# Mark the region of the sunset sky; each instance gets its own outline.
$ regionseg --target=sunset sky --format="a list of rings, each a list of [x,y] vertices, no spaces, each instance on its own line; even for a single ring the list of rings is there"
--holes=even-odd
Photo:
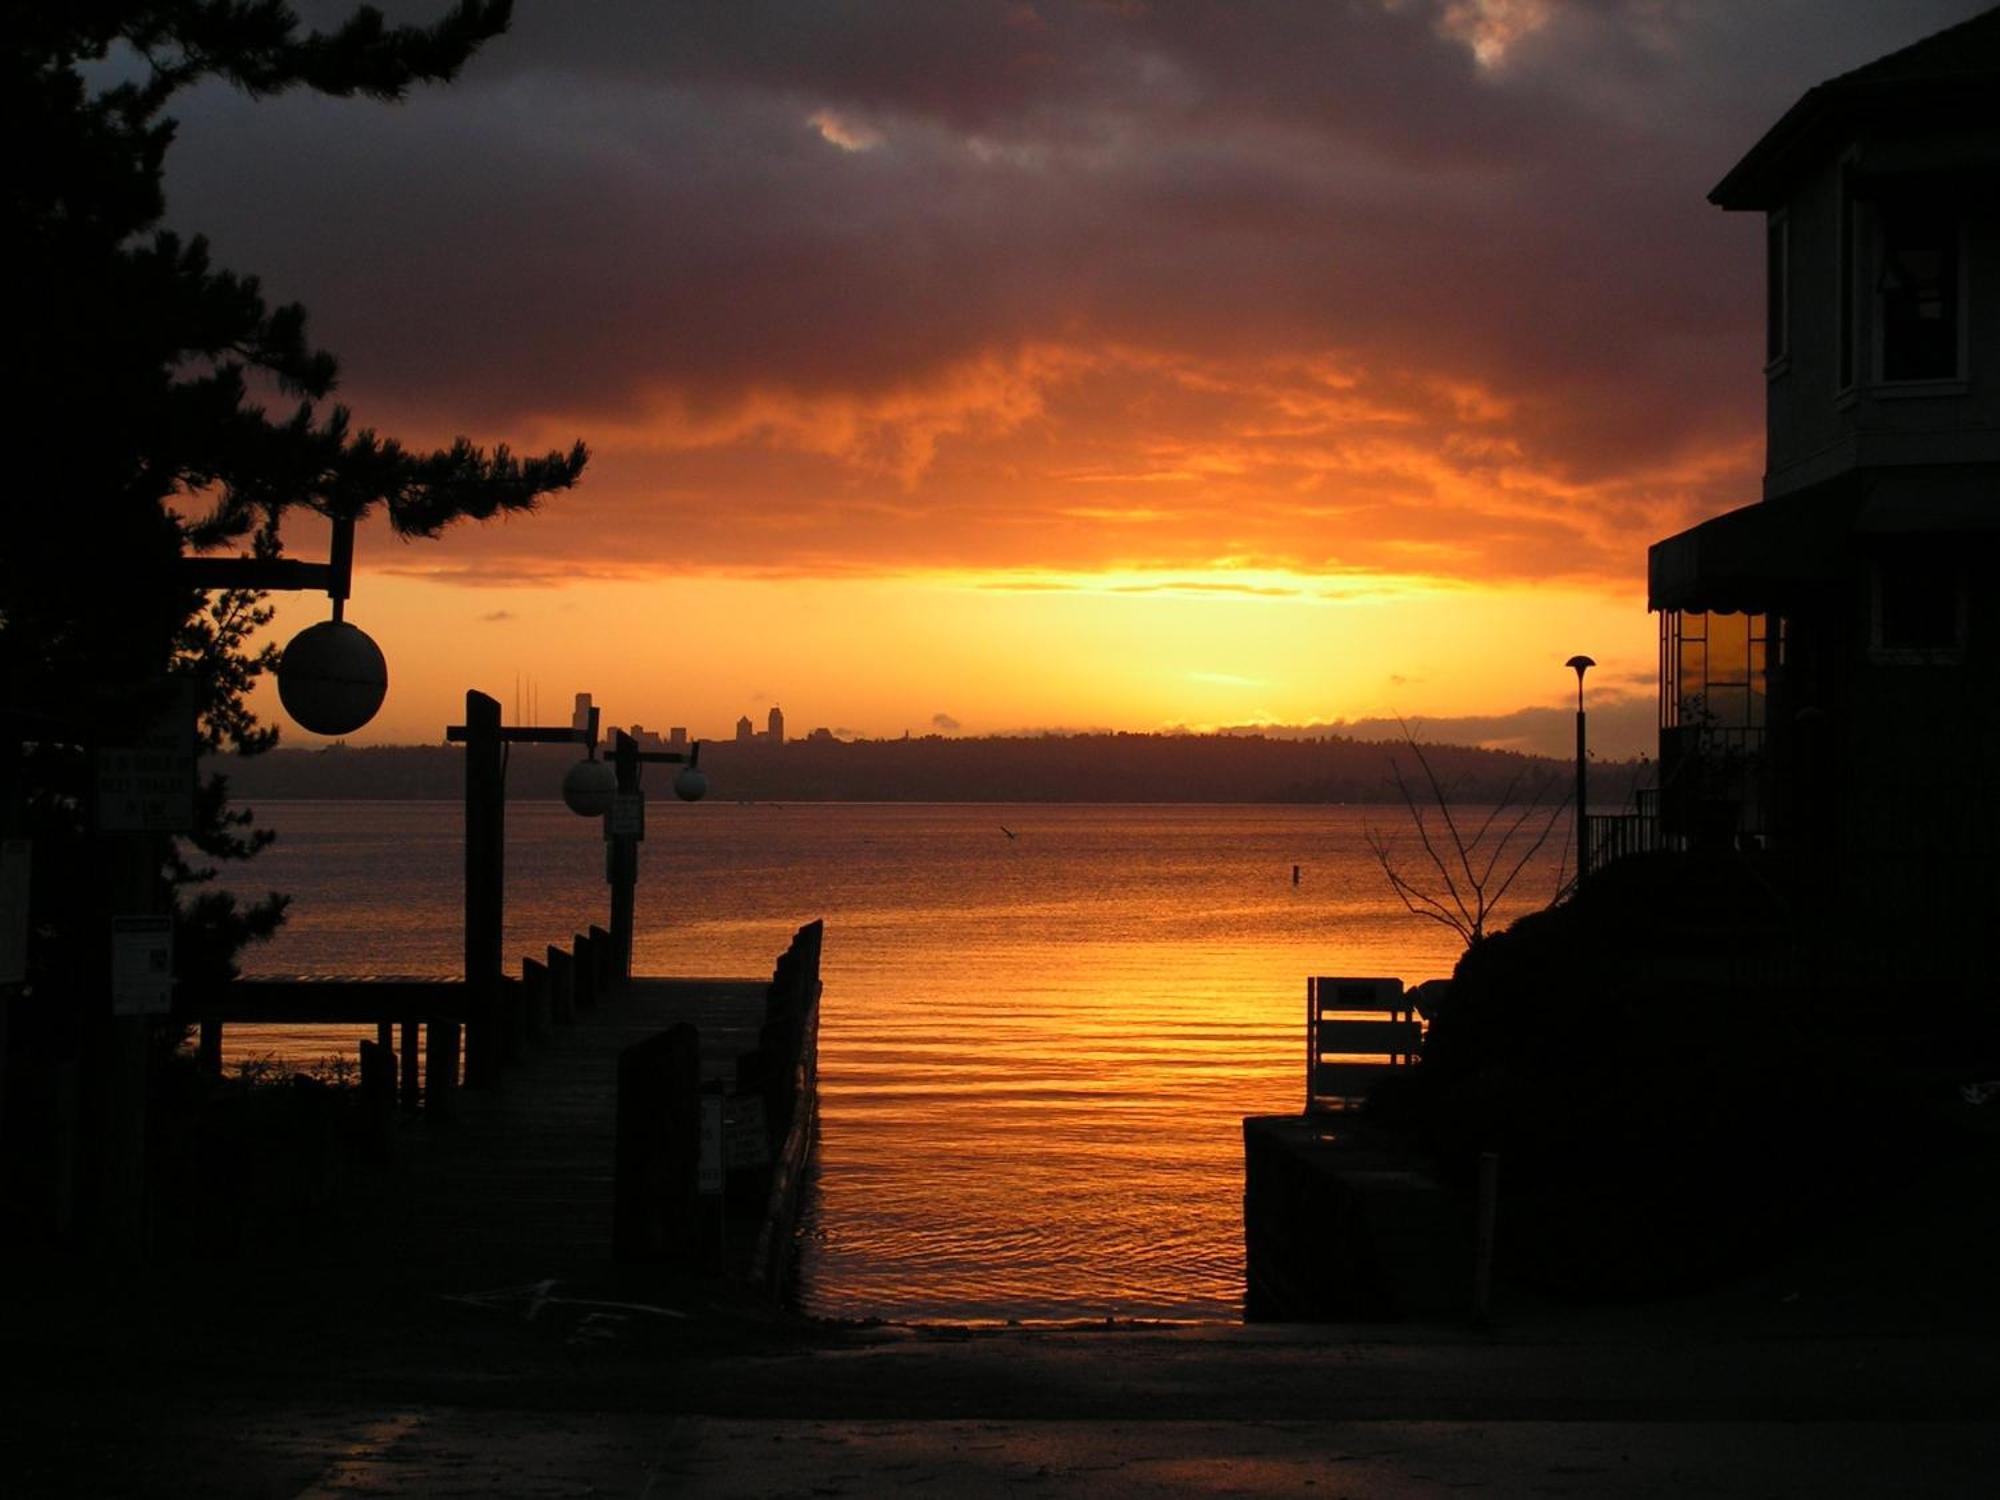
[[[549,721],[589,689],[612,719],[723,736],[741,712],[856,733],[1334,723],[1389,716],[1560,750],[1575,683],[1563,659],[1588,651],[1605,750],[1640,749],[1651,718],[1656,628],[1643,603],[1647,541],[1757,496],[1762,456],[1760,224],[1707,206],[1704,193],[1807,86],[1979,11],[1973,0],[1275,0],[1271,2],[525,3],[459,83],[389,106],[300,95],[253,102],[218,87],[187,98],[169,168],[170,221],[210,235],[220,261],[307,305],[358,421],[412,441],[592,447],[585,483],[532,516],[407,545],[367,526],[351,612],[390,656],[391,695],[363,740],[436,741],[473,685],[507,704],[530,682]],[[279,635],[325,611],[301,598],[283,604]],[[286,542],[309,557],[322,543],[302,524]]]

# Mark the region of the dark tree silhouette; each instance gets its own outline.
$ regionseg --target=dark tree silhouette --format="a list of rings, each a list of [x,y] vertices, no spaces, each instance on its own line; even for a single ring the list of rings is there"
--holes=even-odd
[[[166,109],[181,90],[216,79],[261,96],[296,88],[394,101],[416,84],[445,82],[509,21],[508,4],[462,0],[429,26],[393,26],[367,6],[330,31],[311,30],[276,0],[70,0],[60,5],[8,0],[1,52],[12,126],[7,215],[10,460],[0,547],[0,689],[10,724],[0,727],[0,794],[36,839],[37,945],[54,952],[65,914],[49,906],[77,853],[88,744],[115,741],[161,705],[175,676],[195,682],[202,748],[255,753],[277,738],[249,714],[244,696],[274,657],[250,636],[269,616],[256,594],[201,595],[177,580],[177,558],[217,546],[276,555],[287,511],[357,518],[379,511],[403,537],[433,536],[452,521],[524,509],[580,476],[585,449],[525,459],[460,440],[444,451],[418,452],[352,424],[345,408],[325,404],[336,385],[336,361],[309,341],[300,306],[267,306],[257,279],[213,266],[206,242],[164,230],[163,163],[175,131]],[[163,854],[162,879],[182,886],[212,876],[212,860],[247,856],[263,844],[216,779],[201,789],[191,850]],[[246,937],[271,930],[283,912],[275,896],[246,912],[215,893],[182,905],[184,962],[222,962]]]

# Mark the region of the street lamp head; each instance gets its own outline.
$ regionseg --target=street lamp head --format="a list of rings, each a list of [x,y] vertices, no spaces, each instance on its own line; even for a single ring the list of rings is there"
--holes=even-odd
[[[1577,678],[1577,706],[1579,717],[1583,712],[1583,696],[1584,676],[1587,670],[1597,664],[1587,655],[1578,654],[1571,658],[1564,664],[1575,671]]]
[[[586,758],[575,763],[565,774],[562,785],[563,800],[571,811],[581,816],[602,816],[611,812],[618,790],[616,769],[610,763],[592,758]]]
[[[286,712],[305,729],[316,734],[332,736],[345,735],[369,723],[386,697],[387,679],[386,658],[371,637],[352,624],[338,619],[319,622],[301,631],[285,646],[277,670],[279,695]]]
[[[673,788],[676,796],[684,801],[692,802],[701,800],[707,792],[708,784],[705,774],[691,765],[682,767],[674,778]]]

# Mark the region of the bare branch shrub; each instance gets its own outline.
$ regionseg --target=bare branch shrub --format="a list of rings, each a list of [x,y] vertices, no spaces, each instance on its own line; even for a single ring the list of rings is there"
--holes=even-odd
[[[1391,758],[1391,772],[1421,856],[1402,859],[1399,839],[1370,824],[1364,828],[1370,848],[1394,892],[1411,914],[1449,927],[1468,947],[1480,941],[1504,898],[1549,839],[1572,798],[1566,793],[1550,802],[1549,795],[1563,780],[1560,770],[1524,765],[1508,783],[1497,802],[1477,815],[1477,827],[1465,819],[1472,809],[1454,803],[1455,785],[1442,783],[1424,749],[1404,724],[1404,740],[1423,776],[1423,794],[1413,791],[1398,760]],[[1557,895],[1563,889],[1567,872],[1566,849],[1558,874]]]

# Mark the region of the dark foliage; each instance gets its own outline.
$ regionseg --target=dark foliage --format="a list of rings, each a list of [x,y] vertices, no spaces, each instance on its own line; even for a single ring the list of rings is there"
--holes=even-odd
[[[1578,1297],[1651,1295],[1727,1279],[1782,1253],[1838,1204],[1881,1183],[1910,1152],[1935,1153],[1931,1119],[1904,1085],[1916,1006],[1886,1016],[1799,960],[1798,921],[1771,872],[1744,855],[1663,855],[1619,862],[1592,879],[1572,901],[1521,920],[1468,949],[1432,1022],[1422,1066],[1382,1106],[1382,1116],[1422,1130],[1448,1169],[1466,1177],[1481,1150],[1502,1157],[1502,1253],[1509,1274]]]
[[[204,596],[177,580],[177,559],[196,549],[278,551],[281,518],[300,508],[330,517],[382,515],[400,536],[433,536],[452,521],[524,509],[579,477],[584,449],[524,459],[462,440],[439,452],[411,452],[326,403],[336,385],[335,359],[311,343],[300,306],[267,306],[257,279],[213,266],[205,241],[164,231],[163,164],[175,132],[166,110],[180,90],[216,79],[262,96],[296,88],[393,100],[417,84],[445,81],[508,21],[508,4],[461,0],[431,26],[393,26],[367,6],[330,31],[311,30],[276,0],[73,0],[70,4],[8,3],[1,55],[15,141],[7,200],[9,396],[15,435],[0,567],[0,689],[8,716],[0,752],[6,818],[36,839],[34,981],[76,982],[98,879],[82,840],[90,748],[127,738],[171,701],[176,677],[195,684],[202,749],[254,755],[278,737],[249,714],[245,695],[276,658],[250,637],[270,616],[255,594]],[[181,971],[225,973],[233,951],[283,918],[280,897],[240,910],[229,896],[195,890],[179,904]],[[161,850],[160,881],[196,889],[214,877],[215,861],[249,857],[265,842],[211,775],[198,795],[198,828],[178,851]]]

